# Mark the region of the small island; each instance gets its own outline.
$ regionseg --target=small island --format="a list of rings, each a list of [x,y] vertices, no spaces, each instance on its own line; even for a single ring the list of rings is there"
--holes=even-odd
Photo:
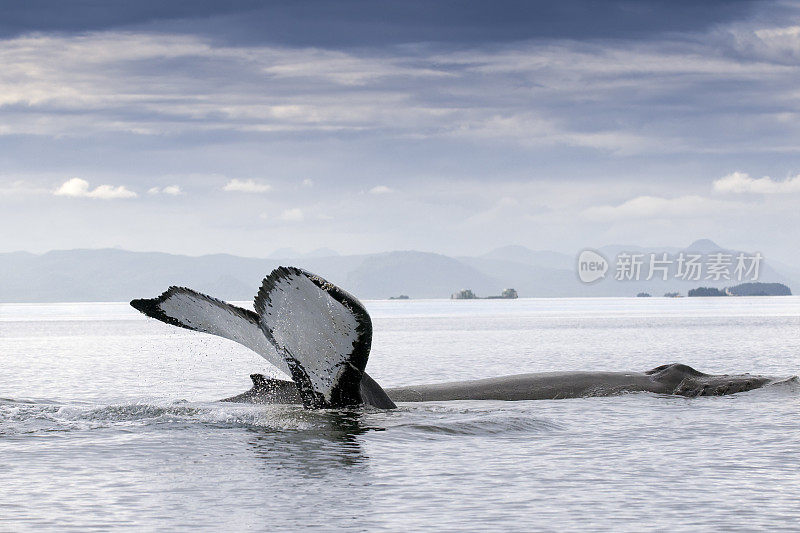
[[[688,291],[688,297],[719,297],[728,295],[725,291],[712,287],[700,287],[692,289]]]
[[[475,299],[479,298],[475,294],[471,289],[463,289],[455,293],[451,294],[451,299],[458,300]]]
[[[512,288],[504,289],[501,294],[496,296],[490,296],[483,298],[479,297],[470,289],[463,289],[451,295],[451,299],[457,300],[482,299],[514,299],[518,298],[518,294],[516,290]]]
[[[693,297],[743,296],[791,296],[792,294],[789,287],[781,283],[768,283],[753,282],[749,283],[744,283],[722,289],[711,287],[699,287],[688,291],[688,296]]]
[[[650,294],[646,292],[639,292],[636,296],[640,298],[645,297],[651,297],[651,294]]]
[[[789,287],[781,283],[762,283],[755,282],[751,283],[743,283],[726,289],[729,294],[735,296],[791,296],[792,293]]]
[[[516,290],[512,288],[504,289],[501,294],[497,296],[489,296],[485,299],[515,299],[519,297]]]
[[[401,295],[389,297],[389,300],[408,300],[411,298],[407,295],[401,294]]]

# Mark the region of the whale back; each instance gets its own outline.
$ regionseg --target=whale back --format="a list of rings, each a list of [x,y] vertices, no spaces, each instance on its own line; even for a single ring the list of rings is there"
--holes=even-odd
[[[762,376],[746,374],[731,375],[727,374],[721,375],[707,374],[696,370],[688,365],[674,363],[660,366],[645,372],[653,381],[663,385],[666,393],[690,397],[703,396],[718,396],[747,391],[762,387],[773,381],[773,378]]]

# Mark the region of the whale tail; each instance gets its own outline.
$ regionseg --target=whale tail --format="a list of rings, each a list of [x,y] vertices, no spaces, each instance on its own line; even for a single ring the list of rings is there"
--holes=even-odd
[[[186,288],[173,286],[156,298],[132,300],[130,304],[145,315],[175,326],[220,336],[237,342],[256,352],[293,380],[298,392],[284,390],[291,382],[268,380],[259,375],[251,376],[254,382],[253,395],[276,402],[297,401],[297,392],[306,408],[337,407],[364,404],[379,408],[395,408],[394,404],[382,388],[364,372],[370,349],[372,334],[371,320],[365,308],[356,298],[320,277],[298,268],[280,267],[265,278],[255,301],[256,313]]]
[[[372,325],[368,312],[355,297],[319,276],[295,267],[278,267],[264,280],[254,303],[262,330],[287,363],[304,405],[309,408],[341,407],[363,403],[362,383],[371,345]]]
[[[147,316],[178,327],[215,335],[237,342],[258,353],[279,370],[288,376],[290,372],[286,362],[261,331],[258,315],[252,311],[238,307],[188,288],[172,286],[159,296],[151,299],[136,299],[131,301],[130,305]]]

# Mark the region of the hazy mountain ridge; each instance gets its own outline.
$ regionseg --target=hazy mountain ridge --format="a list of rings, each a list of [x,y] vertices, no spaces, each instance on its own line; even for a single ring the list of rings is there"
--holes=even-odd
[[[455,257],[419,251],[400,251],[361,255],[338,255],[331,250],[325,250],[325,255],[310,253],[294,259],[250,258],[219,254],[195,257],[156,252],[134,252],[116,249],[84,249],[52,251],[40,255],[24,252],[0,253],[0,302],[125,301],[134,298],[158,295],[170,285],[186,286],[228,300],[251,300],[264,278],[276,266],[291,264],[316,272],[364,299],[379,299],[402,294],[415,298],[447,298],[451,293],[463,288],[470,288],[481,296],[498,294],[505,288],[514,287],[522,297],[633,296],[638,292],[648,292],[657,297],[668,291],[685,292],[699,285],[721,287],[731,285],[731,280],[710,281],[646,280],[621,282],[614,279],[614,264],[617,253],[624,252],[673,254],[683,251],[739,253],[734,250],[727,250],[708,240],[700,240],[685,248],[652,248],[616,245],[599,248],[610,264],[606,279],[594,284],[581,284],[575,273],[575,257],[556,252],[536,251],[520,246],[506,246],[475,257]],[[794,290],[798,286],[796,273],[764,264],[760,281],[784,283]]]

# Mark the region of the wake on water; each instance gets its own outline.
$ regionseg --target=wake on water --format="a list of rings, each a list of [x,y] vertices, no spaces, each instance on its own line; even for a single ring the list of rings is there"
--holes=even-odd
[[[182,429],[193,426],[233,429],[238,428],[263,431],[324,434],[327,430],[392,431],[397,436],[497,435],[507,433],[542,433],[565,430],[565,425],[546,417],[545,401],[534,400],[509,403],[492,401],[434,402],[425,404],[401,405],[394,412],[371,408],[308,410],[299,405],[270,404],[266,405],[143,399],[129,403],[102,405],[74,402],[66,404],[44,399],[0,399],[0,437],[48,435],[57,432],[93,431],[110,428],[121,430],[137,430],[145,428]],[[794,378],[771,384],[763,388],[737,394],[759,397],[800,395],[800,383]],[[720,401],[722,397],[704,397],[688,400],[693,402]],[[626,393],[624,394],[657,397],[654,393]],[[536,405],[535,417],[529,407]]]
[[[315,426],[312,414],[298,406],[269,406],[235,405],[218,403],[158,402],[149,401],[100,406],[96,405],[44,403],[38,401],[5,399],[0,402],[0,435],[4,436],[62,431],[77,431],[94,430],[113,427],[119,429],[149,426],[173,427],[177,428],[189,425],[198,425],[224,427],[260,428],[276,430],[312,430]]]

